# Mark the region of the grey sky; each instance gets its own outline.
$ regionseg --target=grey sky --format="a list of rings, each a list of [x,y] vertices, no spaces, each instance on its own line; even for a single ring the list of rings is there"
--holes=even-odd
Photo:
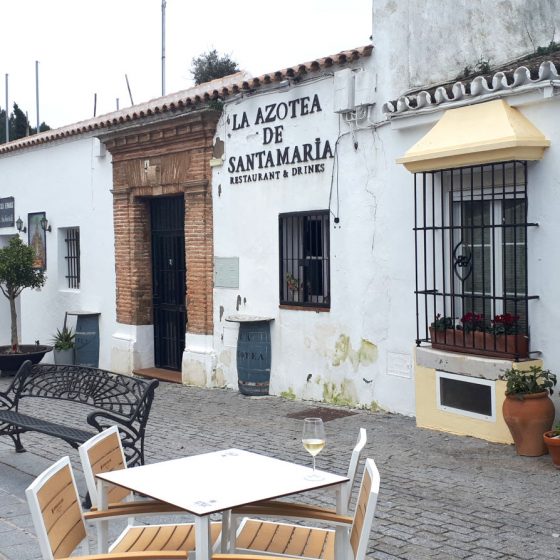
[[[121,108],[130,105],[124,74],[128,74],[135,103],[160,96],[161,90],[161,0],[0,0],[4,23],[0,37],[0,75],[2,80],[0,106],[5,107],[4,74],[9,73],[9,105],[15,101],[27,111],[32,125],[36,123],[35,100],[35,60],[40,62],[40,118],[54,128],[89,118],[93,115],[93,97],[97,93],[97,115],[113,111],[118,97]],[[191,0],[167,0],[167,88],[167,94],[193,85],[189,71],[193,57],[211,48],[230,54],[240,66],[255,76],[348,49],[368,44],[371,33],[371,0],[282,0],[278,2],[263,0],[214,0],[210,2]]]

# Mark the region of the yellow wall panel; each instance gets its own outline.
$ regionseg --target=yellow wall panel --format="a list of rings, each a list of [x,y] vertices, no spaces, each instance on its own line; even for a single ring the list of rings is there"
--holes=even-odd
[[[505,399],[505,382],[500,380],[496,381],[496,421],[487,421],[441,410],[437,406],[436,377],[436,370],[416,365],[415,370],[416,402],[416,422],[418,427],[433,429],[459,435],[466,435],[480,438],[488,441],[500,443],[513,443],[510,432],[503,419],[502,412],[502,406]]]

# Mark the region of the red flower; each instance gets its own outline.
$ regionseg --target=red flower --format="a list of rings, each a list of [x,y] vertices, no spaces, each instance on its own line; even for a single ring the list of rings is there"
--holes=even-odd
[[[484,315],[472,312],[468,312],[461,318],[461,322],[463,326],[463,330],[467,331],[471,331],[478,330],[483,331],[485,327],[485,320]]]
[[[513,326],[517,323],[519,319],[519,315],[513,315],[509,313],[507,313],[500,315],[496,315],[492,322],[494,325]]]

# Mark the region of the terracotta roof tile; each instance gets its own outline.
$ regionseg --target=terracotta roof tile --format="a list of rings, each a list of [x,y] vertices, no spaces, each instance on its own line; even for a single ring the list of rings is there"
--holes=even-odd
[[[342,65],[360,58],[370,56],[373,49],[372,44],[318,59],[254,78],[244,71],[178,92],[161,97],[117,111],[13,141],[0,145],[0,154],[9,152],[53,141],[73,135],[83,134],[96,130],[105,129],[109,130],[126,122],[144,119],[152,115],[189,108],[213,99],[224,99],[239,92],[257,89],[263,85],[281,81],[311,72],[317,72],[334,64]]]
[[[424,89],[419,88],[383,105],[383,111],[390,116],[394,116],[412,112],[432,106],[457,103],[461,101],[481,101],[487,96],[492,96],[500,92],[508,92],[524,86],[531,86],[540,82],[547,82],[560,79],[558,71],[560,67],[560,50],[548,54],[527,56],[496,68],[490,73],[473,76],[457,81],[451,81]]]

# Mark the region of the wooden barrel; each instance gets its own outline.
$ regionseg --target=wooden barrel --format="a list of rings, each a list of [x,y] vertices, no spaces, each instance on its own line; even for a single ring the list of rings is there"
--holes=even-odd
[[[237,359],[238,381],[239,390],[242,394],[250,396],[261,396],[269,394],[269,386],[271,366],[271,352],[270,323],[266,321],[255,321],[253,322],[240,322],[237,349]]]

